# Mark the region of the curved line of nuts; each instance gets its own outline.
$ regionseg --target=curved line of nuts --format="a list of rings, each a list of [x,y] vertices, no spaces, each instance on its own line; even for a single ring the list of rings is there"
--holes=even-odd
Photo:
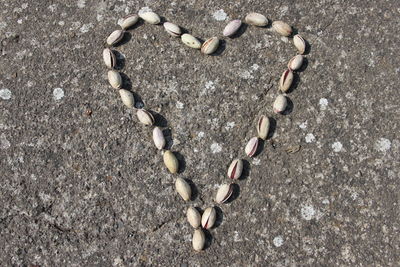
[[[108,81],[113,88],[118,89],[123,103],[129,108],[135,109],[135,101],[133,93],[123,88],[122,78],[119,72],[115,70],[117,62],[114,51],[109,48],[119,43],[123,38],[126,31],[137,23],[140,18],[150,24],[159,24],[162,20],[155,12],[145,12],[138,15],[134,14],[126,16],[120,24],[121,28],[112,32],[106,40],[108,47],[103,50],[103,59],[106,66],[110,69],[108,72]],[[293,36],[293,42],[299,54],[293,57],[288,63],[287,68],[283,73],[279,82],[279,90],[284,94],[279,94],[276,98],[273,104],[273,111],[278,114],[285,111],[288,103],[287,98],[285,93],[290,89],[293,81],[293,72],[301,68],[303,61],[303,54],[305,53],[307,44],[302,36],[297,34]],[[195,230],[192,240],[194,250],[199,251],[203,250],[206,240],[205,235],[202,229],[209,229],[214,226],[217,216],[216,209],[212,207],[205,208],[202,217],[197,209],[193,207],[189,207],[186,214],[188,222]],[[218,37],[211,37],[202,44],[199,39],[190,34],[186,33],[182,34],[181,28],[176,24],[169,22],[164,22],[163,25],[167,33],[175,37],[180,37],[182,42],[189,47],[196,49],[200,49],[203,54],[209,55],[217,51],[220,42]],[[248,157],[252,157],[256,155],[259,143],[259,139],[266,140],[268,136],[270,126],[270,122],[268,116],[262,115],[259,119],[256,126],[258,136],[251,138],[245,147],[245,152]],[[191,200],[192,189],[185,179],[179,177],[176,179],[175,186],[177,192],[185,202]],[[217,204],[225,203],[233,194],[234,186],[233,182],[220,186],[214,199]],[[179,163],[174,153],[169,150],[164,150],[163,157],[164,163],[167,169],[173,174],[178,172],[179,168]],[[229,166],[227,174],[231,181],[239,179],[242,174],[243,167],[243,163],[242,159],[234,159]],[[247,24],[259,27],[264,27],[269,24],[269,20],[264,15],[257,13],[250,13],[244,18]],[[138,120],[143,124],[149,126],[154,125],[155,121],[153,113],[143,108],[137,109]],[[286,37],[291,36],[293,31],[290,25],[282,21],[276,21],[272,23],[272,28],[279,34]],[[223,31],[223,36],[227,37],[231,37],[235,35],[241,27],[242,23],[241,19],[235,19],[228,23]],[[154,127],[153,132],[153,141],[155,145],[159,150],[163,150],[166,142],[161,127]]]

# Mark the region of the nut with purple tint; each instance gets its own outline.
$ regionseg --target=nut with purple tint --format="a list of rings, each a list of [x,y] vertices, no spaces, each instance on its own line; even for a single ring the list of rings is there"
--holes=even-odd
[[[241,20],[237,19],[235,20],[233,20],[227,24],[223,31],[223,35],[227,37],[231,37],[232,36],[238,31],[242,24]]]
[[[221,185],[217,192],[215,199],[216,202],[220,204],[225,203],[231,196],[233,192],[233,184],[223,184],[225,185]]]
[[[153,116],[148,110],[144,109],[138,109],[137,112],[137,116],[140,122],[144,124],[149,126],[154,124],[155,120]]]
[[[106,41],[107,44],[111,46],[113,46],[118,43],[118,42],[122,40],[123,37],[125,32],[122,30],[116,30],[110,34]]]
[[[252,157],[254,156],[257,150],[258,146],[258,137],[254,137],[250,139],[245,148],[245,153],[248,155],[246,156]]]
[[[292,71],[290,69],[286,69],[288,70],[285,70],[280,79],[279,84],[279,89],[283,92],[287,92],[290,87],[293,81],[294,76]]]
[[[208,207],[204,212],[201,219],[201,224],[204,229],[208,229],[212,228],[216,220],[216,211],[214,207]]]
[[[243,168],[243,161],[240,159],[237,159],[233,160],[228,169],[228,170],[227,174],[229,178],[233,179],[237,179],[241,176]]]
[[[302,67],[304,57],[301,55],[297,55],[293,57],[288,63],[288,68],[293,71],[300,69],[301,65]]]

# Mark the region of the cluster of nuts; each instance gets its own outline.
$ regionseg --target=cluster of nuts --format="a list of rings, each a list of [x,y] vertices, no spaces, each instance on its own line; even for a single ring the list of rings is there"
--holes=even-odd
[[[150,126],[155,125],[155,120],[153,114],[149,110],[142,108],[136,110],[134,95],[130,91],[123,88],[123,83],[122,78],[119,72],[115,70],[116,63],[116,57],[114,51],[108,48],[114,46],[123,39],[125,31],[135,25],[141,17],[145,22],[152,24],[161,24],[161,19],[155,12],[145,12],[138,15],[130,15],[124,18],[120,23],[121,29],[113,31],[106,40],[108,46],[103,51],[103,58],[106,66],[110,69],[108,73],[108,81],[112,87],[118,89],[121,98],[124,105],[137,111],[138,120],[145,125]],[[299,54],[293,57],[289,62],[287,68],[283,73],[279,82],[279,90],[284,94],[279,94],[276,98],[273,104],[273,111],[276,113],[283,113],[287,107],[287,99],[285,93],[288,91],[292,84],[294,76],[293,72],[299,69],[303,63],[303,55],[306,49],[306,41],[298,34],[293,36],[293,42]],[[213,227],[217,217],[216,209],[213,207],[207,207],[201,216],[195,207],[189,207],[187,211],[187,219],[189,223],[195,230],[193,236],[192,243],[194,250],[199,251],[203,250],[205,243],[205,235],[202,229],[209,229]],[[203,54],[209,55],[215,52],[218,48],[220,42],[218,37],[214,37],[207,39],[203,44],[195,37],[187,33],[183,33],[180,27],[173,23],[164,21],[163,25],[167,33],[174,37],[180,37],[182,42],[189,47],[200,50]],[[266,140],[268,136],[270,125],[270,119],[266,116],[262,115],[259,119],[256,126],[257,132],[257,136],[250,139],[245,147],[245,152],[248,157],[254,157],[258,149],[259,139]],[[178,177],[175,183],[176,192],[181,196],[184,201],[190,201],[192,194],[191,187],[185,179]],[[234,183],[230,182],[220,186],[214,199],[217,204],[224,203],[232,196]],[[164,164],[169,171],[174,174],[178,172],[179,168],[179,163],[174,153],[169,150],[164,150],[163,157]],[[228,178],[232,181],[240,178],[243,170],[243,159],[234,159],[229,166],[227,173]],[[261,27],[266,27],[269,23],[268,19],[264,15],[257,13],[250,13],[245,18],[245,22],[250,25]],[[272,27],[276,32],[282,36],[288,37],[292,35],[292,27],[283,21],[276,21],[272,23]],[[242,24],[241,20],[237,19],[228,23],[222,32],[225,37],[232,37],[237,33]],[[166,144],[165,138],[160,127],[153,127],[153,141],[155,145],[159,150],[163,150]]]

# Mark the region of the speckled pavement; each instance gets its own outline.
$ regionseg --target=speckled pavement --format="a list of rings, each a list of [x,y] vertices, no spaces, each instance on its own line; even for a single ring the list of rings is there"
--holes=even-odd
[[[0,266],[400,266],[399,209],[400,146],[399,91],[400,58],[399,47],[400,7],[397,1],[330,0],[308,1],[132,1],[56,0],[52,1],[0,0],[0,211]],[[163,164],[161,154],[151,141],[151,129],[138,123],[135,113],[122,105],[117,92],[108,85],[101,54],[106,36],[116,28],[118,19],[141,10],[151,9],[202,39],[220,35],[228,20],[242,18],[251,11],[263,13],[271,20],[283,20],[291,24],[310,44],[306,63],[297,76],[294,88],[288,95],[292,104],[286,115],[274,115],[272,108],[280,75],[295,52],[290,40],[278,36],[269,28],[244,27],[237,38],[223,38],[223,44],[215,56],[205,56],[165,33],[163,27],[142,23],[133,29],[122,45],[117,47],[125,83],[147,107],[158,113],[157,123],[166,129],[170,147],[177,152],[181,165],[179,175],[168,174]],[[191,205],[203,209],[212,204],[218,185],[227,181],[226,170],[230,160],[239,156],[246,160],[244,178],[238,181],[234,198],[228,204],[219,205],[217,226],[207,233],[207,248],[201,253],[194,252],[191,245],[192,228],[185,220],[185,209]],[[274,131],[257,157],[250,159],[243,154],[246,141],[256,134],[255,123],[262,113],[272,118]],[[179,176],[192,181],[196,199],[185,204],[174,191],[174,179]]]

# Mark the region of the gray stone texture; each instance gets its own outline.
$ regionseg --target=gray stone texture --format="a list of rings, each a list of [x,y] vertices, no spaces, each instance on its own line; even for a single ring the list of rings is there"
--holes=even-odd
[[[400,54],[399,49],[400,7],[398,1],[330,0],[306,1],[219,1],[186,1],[0,0],[0,219],[0,261],[2,266],[347,266],[400,266],[399,210],[400,140],[399,99]],[[178,154],[182,167],[178,175],[168,174],[162,162],[162,156],[151,141],[151,128],[139,124],[134,111],[124,107],[116,90],[109,86],[102,57],[105,39],[117,26],[118,18],[148,7],[203,40],[213,36],[222,36],[222,30],[230,19],[242,18],[252,10],[265,14],[269,20],[285,20],[307,39],[310,45],[305,66],[297,73],[294,88],[288,95],[292,103],[287,115],[276,115],[272,111],[278,80],[295,50],[290,40],[278,36],[269,28],[244,27],[237,38],[223,38],[223,45],[214,56],[206,56],[183,45],[179,39],[169,36],[162,27],[141,23],[132,30],[118,50],[126,87],[136,93],[147,107],[159,114],[156,119],[170,137],[168,144]],[[231,160],[237,157],[246,159],[244,179],[238,180],[234,200],[219,207],[218,226],[208,232],[207,248],[200,254],[191,248],[192,229],[185,219],[186,208],[193,205],[203,209],[212,204],[218,185],[227,182],[226,171]],[[262,152],[252,160],[244,156],[244,145],[256,133],[255,124],[261,113],[270,116],[276,126],[272,137],[264,143]],[[192,181],[197,192],[194,201],[185,204],[174,191],[174,179],[179,176]]]

